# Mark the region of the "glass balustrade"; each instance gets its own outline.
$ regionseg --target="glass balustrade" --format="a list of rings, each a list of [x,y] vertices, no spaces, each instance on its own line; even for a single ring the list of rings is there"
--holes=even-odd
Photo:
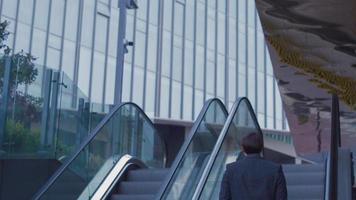
[[[73,156],[69,157],[65,164],[61,167],[41,190],[35,199],[51,199],[55,198],[70,199],[75,199],[79,197],[85,199],[89,199],[103,180],[122,156],[128,154],[135,157],[143,162],[147,166],[151,168],[160,168],[165,167],[166,155],[165,145],[162,138],[155,129],[152,123],[142,110],[132,103],[125,103],[115,107],[100,123],[90,134],[79,149]]]
[[[207,102],[202,110],[191,131],[190,136],[186,141],[180,153],[177,157],[179,158],[173,167],[174,171],[162,194],[161,199],[172,199],[176,200],[181,199],[191,199],[192,196],[199,181],[203,171],[222,129],[227,117],[227,112],[225,107],[219,99],[212,99]]]
[[[256,118],[251,106],[247,98],[240,98],[234,105],[230,113],[223,130],[218,141],[215,146],[212,154],[206,168],[206,173],[203,175],[193,199],[197,199],[197,198],[206,200],[213,199],[218,199],[219,195],[220,187],[226,164],[234,162],[238,157],[241,150],[240,143],[242,138],[251,133],[254,132],[262,134]]]

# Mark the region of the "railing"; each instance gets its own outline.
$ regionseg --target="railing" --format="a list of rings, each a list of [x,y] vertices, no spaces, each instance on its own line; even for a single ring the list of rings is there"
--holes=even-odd
[[[339,158],[338,160],[339,149],[341,146],[340,120],[339,101],[337,95],[333,94],[332,97],[331,120],[331,129],[330,146],[330,150],[329,157],[327,165],[327,177],[325,191],[326,191],[325,195],[325,199],[330,200],[336,200],[338,196],[338,164]]]
[[[240,142],[243,137],[251,133],[251,132],[255,132],[262,135],[262,133],[251,105],[247,98],[243,97],[238,99],[234,104],[231,110],[224,126],[208,161],[205,168],[194,194],[192,200],[203,199],[205,200],[210,199],[218,199],[218,195],[222,178],[223,173],[225,165],[229,162],[232,162],[236,160],[239,154],[240,146]]]
[[[172,169],[165,182],[158,196],[161,199],[190,199],[194,192],[200,177],[201,173],[205,166],[206,161],[209,157],[218,138],[224,123],[225,123],[227,116],[227,111],[222,102],[218,99],[209,99],[204,105],[188,136],[180,150],[171,168]]]
[[[64,192],[59,193],[57,188],[63,188],[66,184],[76,182],[76,187],[65,194],[73,198],[77,198],[85,190],[86,198],[90,198],[100,185],[103,180],[115,165],[115,164],[123,155],[128,154],[133,156],[145,163],[149,167],[153,168],[158,167],[160,168],[165,167],[167,154],[164,141],[155,129],[151,121],[139,107],[133,103],[123,103],[114,107],[111,111],[90,134],[81,145],[78,151],[65,162],[54,174],[43,187],[39,190],[33,199],[48,199],[60,197]],[[69,173],[71,176],[71,181],[66,180]],[[94,177],[96,178],[95,183],[91,182]],[[99,179],[97,175],[98,171],[101,174]],[[109,160],[113,160],[113,162],[106,162]],[[89,183],[91,187],[86,187]]]
[[[97,105],[94,103],[88,103],[88,98],[79,88],[64,72],[60,72],[49,68],[31,63],[23,63],[12,56],[2,55],[0,58],[0,159],[17,158],[46,158],[59,159],[67,157],[75,151],[83,140],[88,134],[101,120],[109,110],[110,105]]]

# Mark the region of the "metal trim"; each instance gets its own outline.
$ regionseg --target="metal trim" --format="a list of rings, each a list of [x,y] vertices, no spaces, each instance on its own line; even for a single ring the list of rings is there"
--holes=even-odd
[[[143,110],[146,110],[146,85],[147,79],[148,57],[148,47],[149,31],[150,13],[150,1],[147,1],[146,18],[146,27],[145,46],[144,69],[143,92],[142,106]]]
[[[197,43],[196,45],[197,39],[197,6],[198,2],[196,0],[194,3],[194,25],[193,29],[194,33],[193,40],[193,73],[192,90],[192,118],[190,119],[194,120],[195,116],[195,100],[196,80],[196,55],[197,47],[196,49]]]
[[[136,46],[137,45],[133,45],[132,48],[131,66],[131,71],[130,88],[130,94],[129,101],[133,101],[133,97],[134,81],[135,64]],[[137,10],[134,10],[134,14],[133,19],[134,17],[133,30],[133,38],[134,44],[136,41],[136,33],[137,23]],[[123,69],[124,67],[126,65],[123,65]],[[123,87],[123,86],[124,85],[120,86]],[[126,27],[125,28],[126,30]]]
[[[91,52],[90,65],[89,84],[88,101],[91,102],[92,100],[91,95],[92,97],[92,90],[93,68],[94,59],[95,47],[95,42],[96,32],[97,14],[98,16],[97,10],[98,0],[95,0],[94,11],[93,28],[91,46]]]
[[[168,118],[171,118],[172,114],[172,98],[173,80],[173,68],[174,46],[174,30],[175,8],[175,1],[172,1],[172,5],[171,20],[171,36],[170,47],[171,45],[170,52],[170,65],[169,82],[168,107]]]

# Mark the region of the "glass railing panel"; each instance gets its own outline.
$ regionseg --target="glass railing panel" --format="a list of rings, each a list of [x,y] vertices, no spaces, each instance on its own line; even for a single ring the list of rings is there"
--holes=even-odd
[[[191,199],[204,168],[218,138],[227,117],[227,112],[220,100],[216,99],[207,102],[201,112],[190,133],[190,137],[184,145],[179,156],[180,160],[176,165],[175,170],[164,191],[161,199],[167,199],[171,200],[182,199]]]
[[[1,109],[0,114],[0,158],[58,158],[68,157],[79,145],[82,140],[87,136],[89,128],[89,118],[90,108],[87,97],[65,73],[61,73],[49,68],[35,64],[29,61],[25,54],[17,54],[10,56],[0,56],[0,105]],[[6,59],[10,60],[10,77],[5,77],[6,66],[5,61]],[[6,82],[9,83],[5,90]]]
[[[89,131],[88,129],[90,109],[89,108],[88,98],[81,91],[72,81],[65,73],[61,73],[59,84],[60,86],[58,94],[58,105],[56,111],[58,114],[58,118],[55,129],[56,131],[55,156],[58,160],[63,161],[74,152],[78,149],[80,145],[87,136]]]
[[[240,143],[242,138],[247,135],[254,132],[262,134],[257,121],[254,115],[252,108],[249,103],[247,99],[244,98],[240,101],[236,102],[230,114],[229,113],[229,118],[232,117],[231,122],[227,121],[228,124],[224,125],[228,127],[225,132],[221,133],[219,140],[223,141],[220,144],[218,141],[215,148],[218,149],[217,154],[211,156],[212,165],[207,167],[211,167],[206,177],[201,194],[199,199],[209,200],[210,199],[218,199],[219,195],[220,188],[221,182],[225,168],[226,164],[233,162],[237,159],[239,154],[241,150]]]
[[[75,199],[79,197],[87,199],[94,193],[101,182],[114,166],[121,156],[128,154],[133,156],[144,162],[148,167],[155,168],[159,168],[164,167],[166,156],[165,146],[163,141],[154,128],[152,123],[143,112],[134,104],[127,103],[114,108],[112,112],[108,114],[98,127],[93,130],[83,145],[75,155],[68,159],[68,160],[40,191],[37,198],[44,199],[51,199],[55,198],[68,199]],[[100,177],[95,176],[100,170]],[[95,177],[95,182],[90,181]],[[110,160],[113,162],[106,162]],[[90,188],[88,185],[90,182]]]
[[[0,84],[0,102],[1,108],[0,115],[0,141],[0,152],[0,158],[17,157],[21,155],[24,157],[30,157],[30,155],[38,152],[40,145],[40,127],[42,115],[43,96],[41,91],[43,68],[35,65],[27,60],[25,55],[18,54],[13,56],[1,56],[0,61]],[[6,63],[6,59],[9,59],[10,75],[8,78],[5,73],[7,68]]]

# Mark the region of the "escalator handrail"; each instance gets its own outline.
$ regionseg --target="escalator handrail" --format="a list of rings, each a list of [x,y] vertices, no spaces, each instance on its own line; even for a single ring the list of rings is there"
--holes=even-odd
[[[152,127],[154,127],[154,125],[150,119],[142,109],[136,104],[132,102],[125,102],[114,106],[113,108],[95,128],[94,131],[93,129],[77,151],[61,166],[41,188],[36,194],[35,194],[33,199],[37,200],[41,198],[42,196],[56,181],[79,155],[91,142],[101,130],[121,108],[127,105],[130,105],[134,107],[139,111]],[[156,132],[159,136],[163,145],[163,150],[164,156],[163,160],[165,166],[166,163],[167,155],[166,145],[164,141],[163,137],[156,129]]]
[[[135,166],[141,168],[149,168],[142,161],[128,154],[126,154],[120,158],[118,162],[116,162],[114,166],[110,172],[103,180],[99,186],[95,191],[91,197],[91,199],[107,199],[108,196],[117,183],[118,181],[122,180],[122,179],[127,171],[128,171],[129,167],[134,165]]]
[[[188,149],[194,137],[198,130],[200,125],[204,119],[205,116],[210,106],[213,102],[217,102],[221,107],[224,113],[224,114],[228,115],[228,112],[225,106],[221,100],[217,98],[213,98],[206,101],[198,116],[193,125],[189,133],[189,135],[180,149],[179,153],[178,153],[176,158],[172,165],[171,169],[159,193],[158,194],[158,199],[162,199],[163,196],[172,180],[173,177],[176,172],[178,167],[182,161],[184,156]]]
[[[241,103],[241,102],[245,101],[248,111],[251,115],[252,119],[254,122],[258,132],[260,134],[263,136],[263,134],[259,125],[253,109],[251,104],[247,97],[239,97],[235,102],[230,112],[223,128],[215,146],[212,152],[208,162],[207,165],[204,170],[201,178],[198,184],[195,192],[192,199],[195,200],[199,199],[200,196],[203,190],[208,177],[217,157],[223,143],[228,132],[230,126],[233,122],[235,116]]]

